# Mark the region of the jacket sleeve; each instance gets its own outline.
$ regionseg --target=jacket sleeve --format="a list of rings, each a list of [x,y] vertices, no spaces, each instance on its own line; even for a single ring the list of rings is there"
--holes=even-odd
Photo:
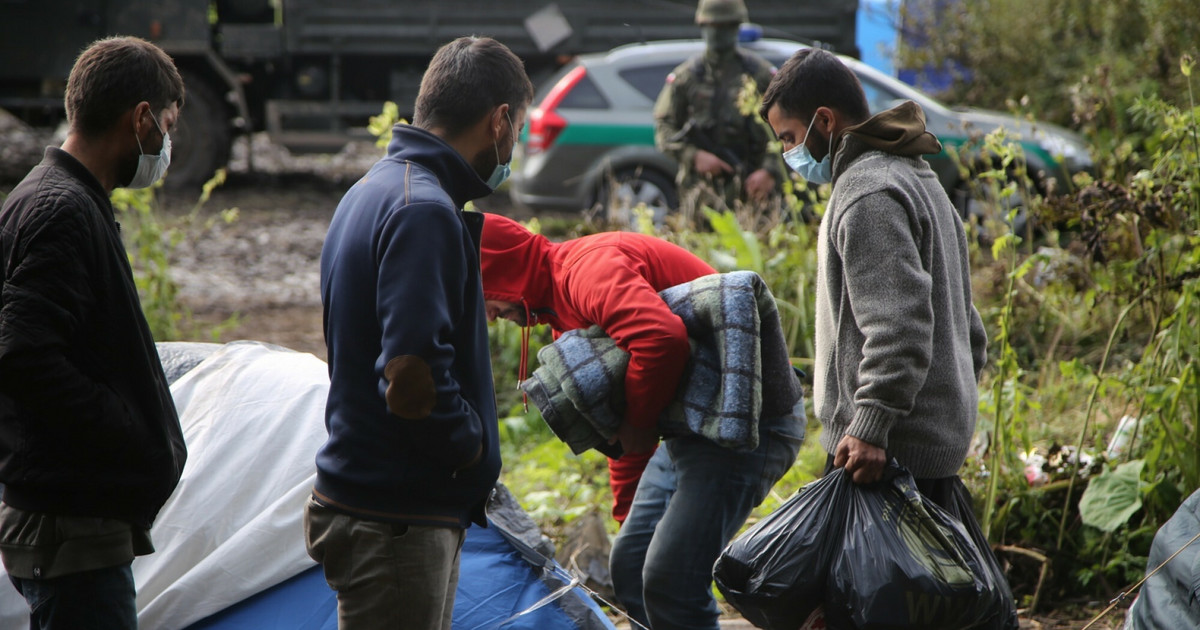
[[[653,110],[655,123],[655,146],[662,153],[674,159],[686,169],[692,168],[697,150],[693,145],[687,142],[672,139],[683,127],[688,119],[688,102],[685,86],[687,79],[682,71],[687,64],[685,63],[674,70],[668,77],[657,99]]]
[[[630,354],[625,381],[627,403],[625,421],[634,426],[645,428],[653,427],[675,394],[690,354],[690,347],[685,326],[682,320],[672,312],[650,283],[633,266],[629,259],[610,247],[596,251],[576,263],[567,277],[567,290],[581,314],[601,327],[619,346]]]
[[[922,266],[912,220],[902,205],[884,192],[868,195],[853,203],[837,220],[830,233],[842,261],[845,285],[853,317],[863,336],[862,357],[858,367],[855,414],[846,433],[882,448],[887,448],[887,437],[893,424],[912,410],[929,371],[933,348],[932,276]]]
[[[376,308],[382,334],[380,359],[377,363],[380,395],[412,439],[420,441],[434,459],[443,460],[449,468],[457,470],[473,464],[482,450],[483,425],[477,412],[463,396],[462,375],[455,373],[455,327],[475,320],[465,311],[467,286],[467,237],[456,210],[436,203],[412,204],[392,213],[380,231],[377,247],[378,278]],[[490,373],[490,366],[475,366],[481,379]]]
[[[127,438],[137,429],[130,410],[113,388],[97,378],[107,366],[81,366],[72,361],[72,345],[85,330],[97,296],[97,279],[91,277],[89,261],[95,256],[95,241],[104,236],[95,234],[95,224],[87,220],[84,213],[61,210],[41,210],[37,220],[20,228],[27,236],[14,246],[23,250],[20,260],[5,274],[0,314],[0,389],[53,430],[83,436],[94,435],[111,441],[113,435]]]

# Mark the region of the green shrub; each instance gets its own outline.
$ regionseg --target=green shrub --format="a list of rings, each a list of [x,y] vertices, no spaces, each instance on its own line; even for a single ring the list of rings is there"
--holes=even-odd
[[[173,250],[186,236],[185,228],[198,219],[201,210],[208,201],[213,190],[225,182],[226,172],[221,168],[203,186],[197,202],[189,213],[176,225],[168,226],[161,221],[161,214],[157,209],[157,192],[161,187],[161,183],[146,189],[115,188],[111,195],[111,201],[119,219],[123,222],[122,234],[124,238],[144,314],[156,341],[191,339],[207,336],[215,340],[226,330],[237,325],[236,315],[215,326],[205,327],[194,322],[190,312],[178,302],[178,286],[171,274],[170,257]],[[237,220],[237,209],[226,209],[210,220],[230,222]]]

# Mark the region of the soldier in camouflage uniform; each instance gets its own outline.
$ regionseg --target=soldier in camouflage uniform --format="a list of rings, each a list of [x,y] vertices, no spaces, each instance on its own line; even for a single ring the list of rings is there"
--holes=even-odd
[[[668,77],[655,105],[655,143],[660,151],[676,159],[681,166],[677,177],[682,210],[691,214],[704,205],[718,210],[736,209],[747,202],[760,211],[777,198],[782,176],[778,151],[769,151],[770,136],[753,111],[743,114],[737,103],[748,78],[753,80],[760,94],[765,90],[775,71],[770,63],[752,52],[737,48],[738,26],[749,18],[744,0],[700,0],[695,18],[706,44],[706,50],[678,66]]]

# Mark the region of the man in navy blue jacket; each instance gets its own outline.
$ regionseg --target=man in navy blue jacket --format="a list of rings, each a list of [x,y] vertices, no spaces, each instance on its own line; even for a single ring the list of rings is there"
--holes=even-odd
[[[329,439],[317,453],[317,480],[304,517],[308,553],[323,566],[327,582],[337,591],[340,628],[450,629],[462,539],[470,522],[485,524],[484,506],[500,470],[498,430],[479,263],[480,214],[461,211],[465,202],[489,195],[503,180],[533,92],[520,60],[505,46],[489,38],[462,37],[440,48],[422,79],[412,125],[397,124],[385,157],[346,193],[334,214],[321,255],[321,286],[331,383],[326,412]]]

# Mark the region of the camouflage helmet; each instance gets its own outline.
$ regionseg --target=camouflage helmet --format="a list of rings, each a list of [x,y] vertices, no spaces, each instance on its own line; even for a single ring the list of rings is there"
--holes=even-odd
[[[699,0],[695,20],[697,25],[710,24],[740,24],[748,21],[748,13],[744,0]]]

